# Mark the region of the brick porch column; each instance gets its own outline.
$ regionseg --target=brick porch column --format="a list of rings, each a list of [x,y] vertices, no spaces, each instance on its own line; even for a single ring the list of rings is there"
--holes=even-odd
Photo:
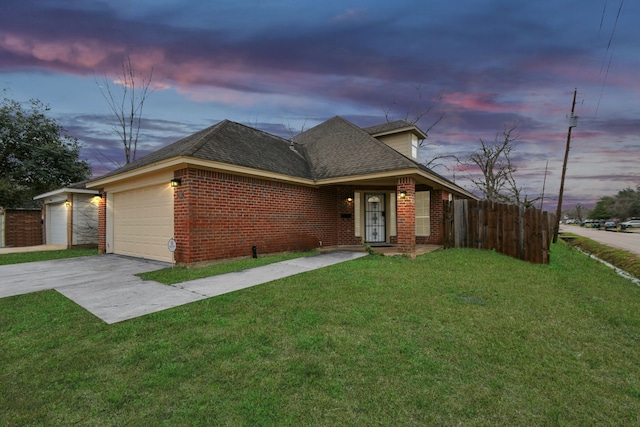
[[[107,198],[106,194],[103,189],[100,189],[101,199],[98,206],[98,253],[102,254],[106,253],[106,218]]]
[[[191,232],[190,215],[190,205],[192,194],[192,181],[189,175],[189,169],[174,171],[174,178],[181,179],[181,186],[174,188],[174,239],[176,240],[177,246],[174,256],[174,261],[179,264],[182,263],[187,264],[192,262],[191,246],[189,241]]]
[[[415,225],[415,179],[411,177],[403,177],[397,179],[397,239],[399,252],[406,254],[414,258],[416,246]]]

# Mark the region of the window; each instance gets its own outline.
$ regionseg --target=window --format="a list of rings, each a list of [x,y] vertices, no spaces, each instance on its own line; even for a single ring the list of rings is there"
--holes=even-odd
[[[421,192],[416,192],[415,199],[415,209],[416,219],[415,223],[416,231],[416,236],[430,236],[430,191],[423,191]]]
[[[417,136],[413,135],[412,136],[412,137],[411,151],[413,160],[418,158],[418,141]]]

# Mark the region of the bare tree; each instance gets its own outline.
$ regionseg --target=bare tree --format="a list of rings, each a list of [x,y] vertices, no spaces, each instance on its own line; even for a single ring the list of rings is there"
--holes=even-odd
[[[574,208],[576,214],[576,218],[582,221],[585,218],[587,210],[585,206],[580,203],[577,203]]]
[[[476,167],[481,171],[481,176],[476,178],[472,176],[470,180],[488,201],[503,202],[509,197],[505,194],[509,184],[509,178],[516,170],[511,161],[510,154],[518,137],[514,133],[516,129],[515,124],[511,127],[505,127],[501,133],[497,133],[493,142],[490,143],[480,138],[481,147],[476,150],[469,156],[468,163],[472,166]]]
[[[476,177],[471,176],[469,179],[484,196],[489,201],[522,205],[530,208],[538,198],[530,199],[517,184],[514,173],[518,170],[512,161],[511,154],[519,137],[516,132],[517,124],[504,127],[503,131],[496,134],[494,141],[489,143],[480,138],[481,146],[469,156],[468,164],[473,167],[478,167],[482,176]]]
[[[286,126],[283,122],[282,127],[285,129],[289,136],[289,140],[293,140],[295,136],[296,136],[304,132],[308,119],[306,116],[300,130],[298,131],[291,126],[290,122],[287,122]]]
[[[433,112],[436,107],[443,97],[443,92],[441,91],[434,97],[434,103],[425,103],[424,88],[420,85],[415,87],[417,98],[413,107],[407,110],[401,119],[413,125],[417,125]],[[439,155],[431,156],[423,163],[427,168],[432,169],[439,167],[449,168],[443,160],[453,160],[456,164],[460,162],[457,156],[449,154],[445,155]],[[433,118],[426,127],[421,127],[425,134],[429,135],[433,128],[441,122],[445,116],[445,111],[439,111]],[[392,107],[388,107],[384,110],[385,118],[388,123],[397,120],[398,115],[393,113],[397,106],[395,100]],[[437,145],[425,139],[418,141],[418,148],[430,147],[434,150]]]
[[[101,93],[107,102],[116,120],[113,128],[122,140],[125,157],[125,163],[127,164],[136,159],[137,146],[141,123],[143,108],[147,98],[154,91],[150,86],[152,80],[153,68],[141,78],[137,78],[134,66],[128,54],[122,61],[122,67],[121,74],[115,79],[111,79],[105,74],[101,82],[96,81]],[[114,84],[121,89],[116,91],[110,83]]]
[[[424,88],[419,84],[415,89],[417,93],[417,98],[414,106],[403,115],[402,120],[414,125],[418,124],[421,120],[431,113],[438,103],[442,100],[443,92],[441,91],[436,95],[435,99],[436,103],[425,105],[424,102]],[[445,112],[441,111],[426,129],[421,129],[427,134],[445,117]],[[396,121],[393,107],[388,107],[384,110],[386,122]],[[395,106],[396,102],[394,101],[393,105]]]

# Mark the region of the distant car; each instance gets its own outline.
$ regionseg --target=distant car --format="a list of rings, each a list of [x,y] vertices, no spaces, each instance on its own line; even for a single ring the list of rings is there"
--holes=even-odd
[[[619,224],[620,228],[624,230],[628,228],[640,228],[640,219],[631,219],[633,220],[626,221]]]
[[[606,221],[604,224],[604,226],[605,230],[614,229],[617,227],[617,223],[614,221]]]

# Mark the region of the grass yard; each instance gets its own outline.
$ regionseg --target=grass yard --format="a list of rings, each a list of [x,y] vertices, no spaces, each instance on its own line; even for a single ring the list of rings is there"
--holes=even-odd
[[[640,425],[640,288],[561,242],[553,246],[551,265],[533,265],[492,252],[460,249],[433,252],[414,259],[371,256],[108,326],[54,291],[0,299],[0,424],[7,425],[368,425]]]
[[[588,238],[571,233],[564,233],[571,238],[568,242],[571,246],[576,246],[584,251],[593,255],[623,270],[633,276],[640,279],[640,256],[630,252],[605,245]]]
[[[18,253],[0,254],[0,265],[16,264],[21,263],[41,261],[95,255],[99,254],[97,249],[67,249],[65,250],[41,251]]]

